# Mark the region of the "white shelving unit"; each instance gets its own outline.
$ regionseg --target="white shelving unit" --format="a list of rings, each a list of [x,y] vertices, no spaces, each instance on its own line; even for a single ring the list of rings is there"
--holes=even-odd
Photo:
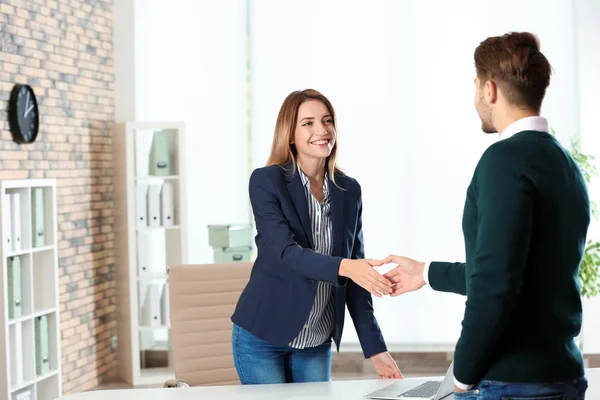
[[[168,265],[187,263],[187,229],[183,141],[185,128],[183,123],[175,122],[156,123],[125,122],[115,124],[113,130],[113,162],[115,193],[115,223],[117,262],[117,301],[119,376],[134,386],[160,384],[175,377],[170,342],[170,325],[168,315],[168,303],[164,302],[168,287]],[[153,351],[167,352],[167,366],[151,369],[145,365],[146,354]],[[157,219],[153,199],[160,190],[160,215]],[[156,156],[155,149],[161,139],[167,150]],[[160,309],[160,317],[157,319],[157,303]],[[163,207],[172,201],[173,207]]]
[[[0,180],[0,203],[2,271],[0,286],[0,342],[4,355],[0,359],[0,399],[16,400],[22,393],[30,392],[29,400],[53,400],[62,395],[58,277],[56,190],[56,181],[52,179],[34,179],[30,180]],[[47,330],[40,336],[36,330],[36,322],[40,320],[47,322]],[[10,311],[14,304],[20,304],[20,311]],[[17,261],[20,268],[14,266]],[[38,360],[37,353],[42,357]]]

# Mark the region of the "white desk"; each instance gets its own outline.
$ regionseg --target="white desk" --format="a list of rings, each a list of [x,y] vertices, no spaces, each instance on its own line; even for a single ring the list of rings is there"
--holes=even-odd
[[[354,381],[336,381],[324,383],[313,383],[301,384],[228,386],[156,389],[132,389],[86,392],[65,396],[60,400],[178,400],[233,399],[264,399],[268,400],[293,399],[324,399],[363,400],[365,395],[395,382],[388,380],[356,380]],[[586,370],[586,375],[590,383],[586,396],[588,400],[600,399],[600,368]],[[446,399],[451,400],[452,396]]]

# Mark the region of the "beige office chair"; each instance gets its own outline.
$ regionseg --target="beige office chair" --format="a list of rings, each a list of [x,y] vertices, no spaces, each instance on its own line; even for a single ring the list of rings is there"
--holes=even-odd
[[[176,381],[166,381],[164,387],[240,384],[233,362],[231,340],[232,323],[230,319],[242,291],[249,279],[253,263],[232,263],[230,264],[179,265],[169,266],[169,283],[171,334]]]

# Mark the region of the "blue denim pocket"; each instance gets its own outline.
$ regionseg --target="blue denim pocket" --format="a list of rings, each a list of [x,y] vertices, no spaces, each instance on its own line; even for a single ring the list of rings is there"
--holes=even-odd
[[[463,392],[455,392],[454,394],[454,398],[456,399],[467,400],[471,400],[480,399],[480,392],[478,389],[474,389],[469,391]]]

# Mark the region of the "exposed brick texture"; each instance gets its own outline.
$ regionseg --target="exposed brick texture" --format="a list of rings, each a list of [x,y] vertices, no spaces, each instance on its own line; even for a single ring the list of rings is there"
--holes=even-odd
[[[114,87],[112,25],[112,0],[0,0],[0,179],[23,178],[57,178],[59,281],[61,324],[63,391],[69,393],[86,390],[113,376],[116,369],[116,354],[111,348],[111,337],[117,334],[116,329],[113,214],[110,128],[114,118]],[[35,144],[19,145],[13,141],[9,129],[7,109],[10,93],[15,83],[27,83],[34,88],[40,108],[40,132]]]

